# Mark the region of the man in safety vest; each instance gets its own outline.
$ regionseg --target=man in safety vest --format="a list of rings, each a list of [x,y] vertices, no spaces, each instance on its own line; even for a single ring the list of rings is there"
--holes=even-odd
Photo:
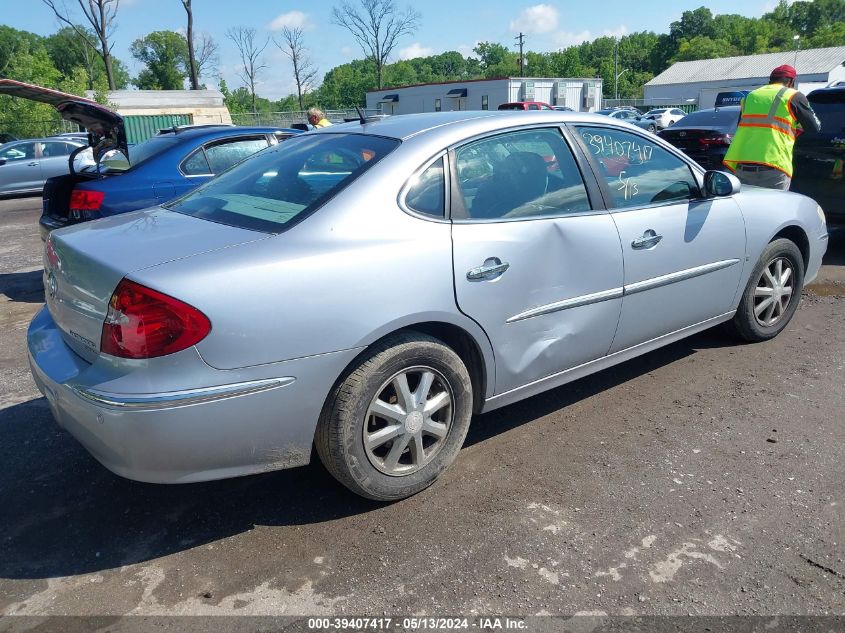
[[[311,107],[307,113],[307,117],[310,124],[316,129],[332,126],[331,122],[327,120],[323,111],[315,107]]]
[[[789,189],[793,172],[793,149],[796,137],[803,130],[819,131],[821,126],[806,97],[795,89],[796,70],[791,66],[783,64],[772,71],[769,84],[751,92],[742,101],[738,128],[724,160],[724,165],[734,172],[744,184],[784,190]]]

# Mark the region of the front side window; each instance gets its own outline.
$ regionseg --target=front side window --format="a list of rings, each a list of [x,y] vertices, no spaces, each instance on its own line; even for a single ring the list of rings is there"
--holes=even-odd
[[[35,158],[35,143],[22,143],[6,149],[0,153],[0,158],[4,159],[8,162]]]
[[[445,190],[444,159],[440,158],[433,163],[420,174],[414,177],[405,198],[405,204],[409,209],[423,214],[441,218],[445,216]]]
[[[605,180],[611,196],[613,208],[629,208],[691,199],[699,195],[698,185],[689,166],[683,161],[658,145],[635,134],[622,130],[592,127],[578,127],[577,131],[587,151],[591,154],[599,169],[598,175]]]
[[[265,137],[260,138],[242,139],[217,144],[206,147],[205,151],[209,166],[214,174],[219,174],[244,159],[269,146]]]
[[[456,164],[460,197],[457,205],[453,205],[453,217],[463,216],[470,219],[517,219],[560,215],[587,211],[591,208],[583,181],[573,156],[558,129],[540,129],[513,132],[478,141],[459,148],[456,152]]]
[[[300,215],[310,213],[364,173],[399,145],[399,140],[361,134],[319,134],[294,137],[240,164],[183,197],[167,205],[173,211],[237,227],[272,233],[280,232]]]

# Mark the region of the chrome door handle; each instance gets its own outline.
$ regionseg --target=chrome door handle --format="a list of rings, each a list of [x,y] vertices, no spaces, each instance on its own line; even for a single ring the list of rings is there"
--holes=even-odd
[[[40,163],[36,161],[37,162],[33,162],[27,163],[27,166],[38,166]]]
[[[474,268],[468,271],[466,276],[468,280],[481,280],[488,279],[499,276],[508,270],[510,265],[506,262],[501,262],[498,260],[494,260],[496,263],[487,264]]]
[[[654,230],[649,229],[640,237],[633,240],[631,243],[632,248],[637,249],[645,249],[650,248],[658,244],[664,236],[656,234]]]

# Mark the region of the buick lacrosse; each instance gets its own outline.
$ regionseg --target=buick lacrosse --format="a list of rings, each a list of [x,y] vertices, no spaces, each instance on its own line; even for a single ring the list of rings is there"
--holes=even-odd
[[[636,127],[598,115],[549,111],[431,113],[352,122],[301,135],[257,154],[173,203],[55,231],[44,246],[46,305],[29,325],[28,344],[32,372],[57,421],[111,471],[135,480],[165,483],[211,480],[308,464],[313,449],[331,473],[354,492],[378,500],[401,499],[428,487],[457,457],[473,416],[527,398],[722,323],[744,341],[763,341],[780,333],[796,311],[803,285],[816,277],[828,241],[824,215],[814,201],[796,194],[744,187],[730,174],[705,171],[671,145]]]

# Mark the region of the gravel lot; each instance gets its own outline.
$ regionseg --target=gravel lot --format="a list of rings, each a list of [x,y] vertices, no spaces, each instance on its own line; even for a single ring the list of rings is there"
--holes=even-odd
[[[27,323],[43,302],[37,222],[39,198],[0,200],[0,614],[442,614],[446,613],[573,614],[845,614],[845,231],[834,232],[822,278],[808,290],[793,323],[776,341],[740,347],[714,330],[583,380],[476,419],[457,462],[433,488],[399,504],[383,505],[362,501],[335,484],[318,463],[301,469],[206,484],[163,486],[134,483],[108,473],[55,423],[29,376],[24,342]]]

